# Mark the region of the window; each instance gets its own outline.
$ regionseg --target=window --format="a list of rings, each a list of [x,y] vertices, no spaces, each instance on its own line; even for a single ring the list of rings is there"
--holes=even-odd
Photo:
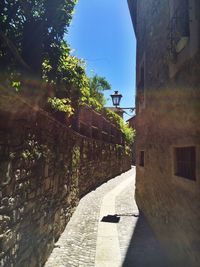
[[[138,76],[137,91],[137,102],[139,105],[139,111],[140,111],[145,108],[145,60],[143,59],[140,65],[139,70]],[[144,56],[142,57],[144,58]]]
[[[192,147],[179,147],[174,149],[174,158],[175,162],[174,167],[174,173],[176,176],[180,176],[191,180],[196,180],[196,151],[194,146],[190,146]]]
[[[189,24],[189,1],[187,0],[181,0],[181,1],[175,12],[177,16],[177,17],[173,18],[175,19],[177,24],[176,23],[177,28],[176,29],[180,35],[180,37],[188,37],[190,35]]]
[[[200,16],[200,11],[199,13],[200,7],[200,1],[199,0],[195,0],[195,18],[199,20]]]
[[[145,78],[144,74],[145,76],[144,69],[144,63],[143,63],[140,69],[140,80],[138,86],[138,90],[142,90],[140,91],[144,92],[144,82]]]
[[[139,166],[145,167],[144,166],[144,151],[140,151],[139,158]]]
[[[190,28],[189,7],[189,1],[187,0],[181,0],[173,2],[172,9],[172,15],[170,23],[170,50],[172,54],[177,54],[181,52],[184,48],[187,45],[190,34]]]

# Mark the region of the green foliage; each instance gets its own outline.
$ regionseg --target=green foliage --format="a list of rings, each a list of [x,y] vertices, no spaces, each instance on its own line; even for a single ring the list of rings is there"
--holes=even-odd
[[[87,103],[90,95],[89,86],[89,79],[86,74],[85,65],[84,61],[70,54],[70,49],[66,42],[63,41],[61,45],[61,50],[62,52],[60,56],[57,69],[53,68],[48,59],[43,62],[43,80],[48,83],[54,85],[56,89],[56,93],[59,98],[70,98],[75,108],[81,103]]]
[[[101,112],[103,107],[102,103],[101,103],[96,99],[93,97],[89,97],[87,103],[85,104],[89,104],[87,105],[93,108],[98,112]]]
[[[73,106],[75,108],[80,105],[88,105],[94,108],[95,110],[100,111],[103,107],[105,103],[105,99],[103,95],[103,91],[111,88],[110,84],[106,80],[104,77],[100,77],[96,75],[92,78],[88,78],[86,71],[86,65],[84,61],[70,54],[70,49],[66,42],[63,41],[61,46],[62,52],[59,61],[58,67],[56,71],[54,70],[50,63],[47,59],[43,62],[43,77],[44,81],[49,83],[55,85],[57,89],[57,96],[60,98],[70,98]],[[52,76],[52,70],[54,74]]]
[[[71,20],[76,0],[36,0],[32,1],[28,0],[23,1],[15,0],[0,0],[0,7],[0,68],[7,72],[15,71],[17,69],[23,72],[25,71],[33,74],[40,75],[44,59],[48,59],[53,69],[57,68],[58,61],[61,51],[60,47],[63,39]]]
[[[45,82],[55,89],[55,97],[47,100],[53,109],[65,112],[70,116],[75,113],[76,109],[81,105],[88,105],[101,113],[106,101],[103,94],[104,91],[112,88],[105,78],[95,75],[90,79],[86,74],[86,69],[84,61],[74,56],[70,53],[70,48],[64,40],[64,36],[71,21],[74,8],[77,0],[26,0],[22,1],[16,0],[0,0],[0,62],[1,76],[15,91],[19,91],[27,83],[23,81],[23,77],[30,77]],[[127,144],[131,143],[134,135],[133,131],[128,127],[120,117],[113,112],[106,110],[107,117],[121,129],[125,136]],[[25,152],[24,156],[29,155]]]
[[[107,109],[104,110],[104,111],[107,118],[112,122],[117,125],[122,132],[124,134],[125,138],[126,145],[130,145],[134,142],[135,134],[135,130],[133,128],[129,127],[127,123],[117,114],[111,110]]]
[[[73,153],[72,156],[72,170],[75,170],[73,171],[77,170],[78,165],[79,167],[80,159],[80,147],[78,146],[74,146],[72,153]]]
[[[112,89],[110,85],[104,77],[101,77],[96,75],[91,78],[87,78],[87,86],[85,87],[87,91],[86,92],[84,95],[82,92],[83,98],[82,96],[81,103],[82,105],[86,104],[91,107],[95,109],[96,111],[101,112],[106,102],[105,98],[103,94],[103,91]]]
[[[53,108],[57,110],[66,112],[69,116],[73,114],[78,105],[82,106],[87,105],[93,108],[98,112],[102,113],[103,107],[105,103],[105,99],[103,95],[103,91],[108,90],[112,87],[110,85],[105,78],[96,75],[91,78],[87,78],[85,67],[85,62],[79,59],[74,56],[70,55],[70,50],[66,43],[62,42],[62,53],[60,58],[58,68],[54,80],[50,80],[51,76],[52,67],[47,60],[43,63],[43,78],[49,83],[58,85],[59,91],[58,89],[57,94],[58,98],[49,99],[49,102]],[[112,122],[117,125],[120,130],[121,130],[125,137],[126,144],[130,145],[133,141],[134,137],[134,133],[133,129],[128,127],[124,120],[114,112],[106,108],[105,114],[108,119]]]
[[[134,129],[129,127],[128,124],[124,124],[124,126],[122,128],[122,132],[123,132],[125,136],[125,140],[127,145],[130,145],[134,143],[135,136],[135,132],[136,133]]]
[[[91,78],[90,79],[89,83],[90,91],[90,98],[94,99],[99,102],[99,104],[103,107],[106,103],[106,101],[103,94],[103,91],[112,89],[110,85],[104,77],[101,77],[96,75]]]
[[[30,162],[34,163],[33,162],[40,159],[45,158],[47,157],[48,149],[46,145],[42,145],[37,142],[37,141],[33,139],[30,139],[25,142],[26,146],[22,152],[21,151],[21,155],[20,153],[21,159],[25,160],[25,161],[30,163]]]
[[[23,85],[23,74],[27,77],[27,73],[36,75],[41,78],[46,83],[50,85],[55,90],[57,99],[70,99],[72,104],[61,103],[60,100],[52,100],[51,104],[59,110],[67,110],[71,115],[70,104],[76,109],[80,105],[88,105],[100,111],[105,103],[105,99],[103,95],[104,90],[110,89],[110,85],[105,78],[96,75],[91,78],[86,77],[85,62],[70,54],[70,46],[63,39],[71,20],[76,0],[36,0],[32,1],[28,0],[24,1],[10,0],[11,1],[2,0],[0,4],[0,59],[0,68],[9,74],[10,84],[17,92]]]
[[[49,60],[47,59],[46,58],[42,64],[42,78],[44,82],[45,80],[45,82],[50,84],[54,84],[54,80],[50,80],[49,75],[50,77],[50,73],[52,70],[52,66],[50,64]]]
[[[12,80],[11,85],[16,91],[19,91],[21,86],[21,82],[19,81],[13,81]]]
[[[74,114],[74,110],[71,105],[71,100],[67,98],[60,99],[55,97],[53,98],[48,98],[48,102],[51,106],[53,109],[63,112],[67,113],[68,116],[70,116]]]

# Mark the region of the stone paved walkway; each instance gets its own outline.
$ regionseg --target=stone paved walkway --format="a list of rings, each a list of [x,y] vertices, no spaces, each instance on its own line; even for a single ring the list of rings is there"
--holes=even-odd
[[[109,181],[87,195],[81,200],[76,210],[62,235],[56,244],[54,249],[47,262],[45,267],[126,267],[169,267],[170,265],[158,242],[155,238],[148,224],[143,216],[139,214],[134,198],[135,168],[132,168],[131,170]],[[101,222],[103,216],[105,220],[109,219],[116,220],[116,222]],[[112,217],[107,217],[107,215],[116,215]]]

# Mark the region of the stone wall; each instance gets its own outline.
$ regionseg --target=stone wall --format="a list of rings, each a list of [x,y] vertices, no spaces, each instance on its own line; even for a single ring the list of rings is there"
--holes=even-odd
[[[117,145],[102,142],[80,136],[53,119],[45,112],[32,108],[17,98],[1,95],[0,104],[0,267],[37,267],[42,266],[50,253],[56,241],[64,229],[81,197],[91,190],[111,178],[129,169],[130,167],[130,158],[125,152],[124,147]]]

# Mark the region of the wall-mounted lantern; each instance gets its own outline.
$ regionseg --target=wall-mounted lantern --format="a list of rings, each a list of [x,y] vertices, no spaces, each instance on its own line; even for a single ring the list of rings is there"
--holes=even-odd
[[[120,100],[121,102],[122,95],[117,92],[119,91],[115,91],[114,94],[111,95],[112,101],[114,106],[116,107],[120,105]]]
[[[117,108],[121,109],[125,110],[123,109],[127,109],[131,110],[132,113],[135,109],[136,108],[129,107],[131,108],[126,108],[118,107],[120,104],[121,98],[123,97],[122,94],[121,94],[117,91],[115,91],[114,94],[110,95],[112,99],[113,105]]]

